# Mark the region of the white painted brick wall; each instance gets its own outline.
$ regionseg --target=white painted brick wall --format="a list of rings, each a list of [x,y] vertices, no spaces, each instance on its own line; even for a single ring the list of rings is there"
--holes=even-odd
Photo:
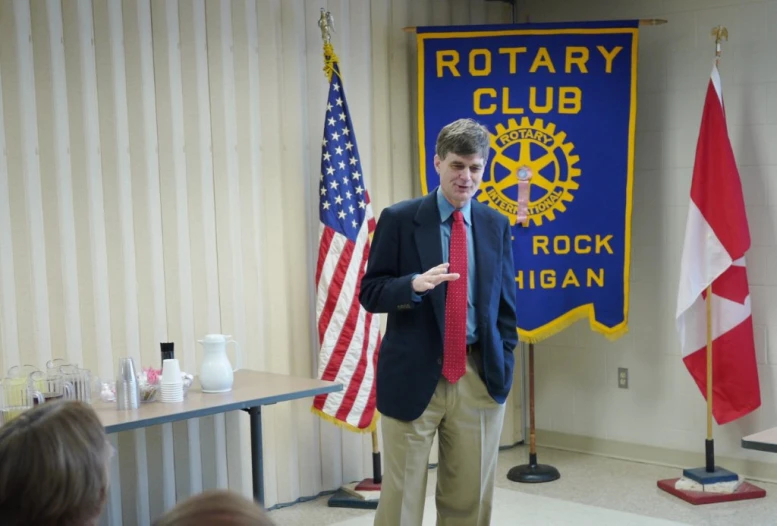
[[[702,453],[706,430],[706,404],[682,363],[674,321],[680,258],[692,169],[704,97],[714,54],[711,30],[720,23],[728,28],[730,41],[722,43],[721,72],[730,136],[743,184],[753,245],[747,256],[762,394],[762,407],[753,414],[714,430],[717,455],[777,462],[775,455],[740,449],[740,437],[777,424],[776,396],[777,374],[777,106],[777,56],[767,30],[777,24],[777,1],[711,0],[532,0],[522,3],[520,20],[534,22],[647,18],[666,18],[666,25],[643,27],[640,32],[638,101],[633,218],[630,333],[613,343],[590,331],[585,320],[537,346],[536,424],[537,428]],[[629,367],[630,389],[617,389],[617,367]]]

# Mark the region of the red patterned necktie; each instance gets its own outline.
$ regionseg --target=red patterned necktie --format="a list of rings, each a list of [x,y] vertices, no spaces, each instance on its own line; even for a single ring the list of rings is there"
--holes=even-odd
[[[447,289],[445,321],[445,331],[443,369],[441,374],[453,384],[464,375],[466,368],[466,336],[467,314],[467,283],[468,273],[466,229],[461,211],[457,210],[453,214],[449,252],[449,273],[459,273],[460,277],[456,280],[448,282]]]

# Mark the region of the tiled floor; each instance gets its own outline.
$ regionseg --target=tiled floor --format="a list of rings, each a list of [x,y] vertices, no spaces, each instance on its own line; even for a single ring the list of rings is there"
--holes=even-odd
[[[553,465],[561,471],[561,479],[552,483],[533,485],[513,483],[506,478],[506,473],[512,466],[526,463],[528,454],[523,446],[501,452],[497,484],[500,491],[496,493],[493,526],[506,525],[608,525],[646,526],[676,524],[719,526],[746,525],[762,526],[777,525],[777,485],[754,482],[768,492],[766,498],[742,502],[697,506],[693,506],[656,488],[656,480],[681,476],[677,469],[541,448],[537,448],[539,462]],[[372,524],[373,511],[355,510],[327,507],[327,496],[316,500],[273,511],[270,515],[278,526],[307,526],[312,524],[338,526],[366,526]],[[427,495],[433,495],[436,478],[435,470],[431,470]],[[512,491],[518,493],[511,498]]]

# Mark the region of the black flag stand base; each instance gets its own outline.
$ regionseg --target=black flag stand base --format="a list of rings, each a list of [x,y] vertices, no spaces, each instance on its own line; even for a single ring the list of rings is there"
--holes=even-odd
[[[353,487],[350,485],[344,485],[336,492],[331,496],[328,502],[328,507],[364,509],[377,509],[378,505],[382,479],[381,470],[381,456],[378,444],[377,431],[372,431],[373,451],[373,478],[364,480]]]
[[[551,482],[560,478],[560,473],[555,467],[548,465],[537,464],[536,454],[530,454],[529,464],[516,466],[510,469],[507,475],[508,479],[514,482],[527,483],[538,483]]]
[[[508,480],[515,482],[526,483],[538,483],[551,482],[560,478],[560,473],[554,466],[538,464],[537,460],[535,430],[534,384],[534,343],[529,343],[529,403],[530,425],[530,443],[529,462],[528,464],[516,466],[510,469],[507,475]]]

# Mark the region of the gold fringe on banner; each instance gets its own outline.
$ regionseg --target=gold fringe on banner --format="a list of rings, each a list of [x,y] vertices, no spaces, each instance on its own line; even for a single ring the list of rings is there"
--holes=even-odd
[[[363,429],[353,426],[319,410],[312,406],[311,412],[326,421],[333,424],[338,427],[357,433],[370,433],[376,431],[377,427],[377,423],[380,415],[376,409],[372,421],[369,426]]]
[[[532,331],[526,331],[518,330],[519,340],[526,343],[538,343],[557,334],[583,318],[588,318],[591,330],[600,334],[611,341],[617,340],[628,332],[628,327],[626,321],[614,327],[606,327],[596,322],[593,309],[591,305],[583,305],[571,311],[549,323]]]

